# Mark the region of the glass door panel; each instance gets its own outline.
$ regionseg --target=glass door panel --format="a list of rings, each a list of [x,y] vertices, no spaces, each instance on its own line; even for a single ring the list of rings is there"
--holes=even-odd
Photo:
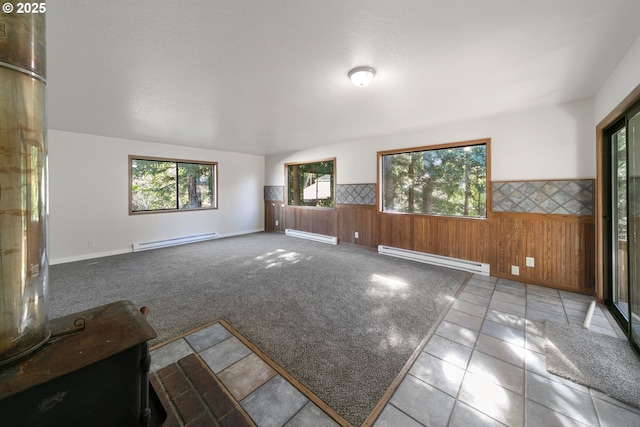
[[[614,133],[611,138],[612,172],[611,178],[612,186],[611,192],[612,220],[611,241],[612,255],[612,303],[627,322],[629,310],[628,303],[628,241],[627,232],[628,228],[627,217],[627,152],[626,129],[624,127]]]
[[[630,114],[627,126],[628,168],[628,200],[629,260],[630,264],[628,293],[630,333],[630,339],[640,346],[640,111]]]

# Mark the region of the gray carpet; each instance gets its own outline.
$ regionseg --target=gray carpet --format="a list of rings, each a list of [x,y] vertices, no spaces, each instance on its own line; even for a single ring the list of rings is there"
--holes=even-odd
[[[368,250],[348,245],[334,246],[285,236],[278,233],[257,233],[194,244],[51,266],[50,313],[53,318],[123,299],[131,300],[138,306],[148,305],[151,309],[148,319],[159,335],[153,343],[158,343],[219,318],[225,320],[352,424],[360,426],[467,277],[467,273],[384,256]]]
[[[602,392],[632,406],[640,408],[640,358],[635,352],[627,340],[615,338],[590,331],[578,326],[565,325],[546,321],[545,326],[546,343],[545,347],[547,370],[554,374]]]

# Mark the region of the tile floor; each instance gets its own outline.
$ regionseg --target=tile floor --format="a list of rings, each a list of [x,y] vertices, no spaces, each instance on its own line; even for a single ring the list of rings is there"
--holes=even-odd
[[[204,426],[233,427],[256,427],[253,422],[230,394],[221,382],[202,361],[195,354],[191,354],[150,374],[149,379],[161,402],[167,415],[162,427],[200,427]],[[161,415],[155,416],[159,423]]]
[[[257,426],[284,426],[288,427],[303,426],[338,426],[339,424],[312,402],[299,390],[244,344],[223,324],[217,322],[184,337],[151,351],[152,363],[151,372],[161,372],[163,368],[192,354],[197,354],[227,389]]]
[[[629,407],[596,391],[555,376],[546,371],[544,351],[544,320],[581,325],[592,297],[491,277],[474,275],[449,310],[374,423],[374,427],[399,426],[617,426],[640,426],[640,410]],[[218,377],[258,426],[331,426],[337,423],[245,345],[219,322],[152,351],[152,372],[189,354],[197,353]],[[620,337],[621,333],[601,307],[597,306],[590,327],[592,331]]]

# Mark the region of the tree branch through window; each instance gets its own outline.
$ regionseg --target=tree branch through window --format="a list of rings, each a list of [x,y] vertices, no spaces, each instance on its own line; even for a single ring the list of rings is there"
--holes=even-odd
[[[169,211],[203,209],[212,209],[217,208],[216,192],[217,178],[217,163],[182,161],[169,159],[147,158],[129,156],[130,168],[130,213],[135,213]]]
[[[468,217],[486,217],[487,209],[487,187],[488,177],[487,156],[489,140],[471,143],[453,144],[440,147],[379,153],[381,172],[381,211]]]

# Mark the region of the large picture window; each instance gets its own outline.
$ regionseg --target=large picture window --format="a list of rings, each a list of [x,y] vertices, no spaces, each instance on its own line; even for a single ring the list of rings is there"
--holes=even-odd
[[[130,188],[130,213],[162,212],[201,209],[217,209],[217,162],[200,162],[169,159],[129,156],[130,176],[129,184]]]
[[[335,159],[326,160],[307,163],[285,164],[288,186],[288,204],[294,206],[329,207],[334,207],[334,181]]]
[[[381,211],[468,217],[486,217],[487,209],[488,158],[489,140],[450,144],[442,146],[379,153],[381,173]]]

